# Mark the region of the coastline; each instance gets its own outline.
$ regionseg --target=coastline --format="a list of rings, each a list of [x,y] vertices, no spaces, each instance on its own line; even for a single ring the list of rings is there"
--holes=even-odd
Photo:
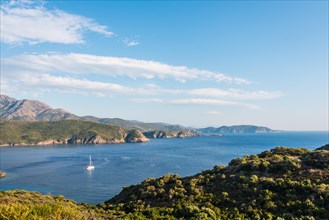
[[[27,144],[29,143],[17,143],[1,144],[0,147],[6,147],[17,146],[15,147],[24,146],[36,146],[55,145],[74,145],[81,144],[85,145],[100,144],[115,144],[134,143],[139,143],[148,142],[151,140],[147,139],[149,140],[142,140],[132,141],[128,141],[128,142],[123,140],[113,141],[95,142],[76,142],[72,143],[66,142],[62,142],[52,141],[54,142],[48,141],[42,141],[42,142]]]

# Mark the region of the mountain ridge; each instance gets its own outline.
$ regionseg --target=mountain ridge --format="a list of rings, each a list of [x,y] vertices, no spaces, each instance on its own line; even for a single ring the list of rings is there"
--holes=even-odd
[[[1,94],[0,97],[0,118],[3,118],[11,120],[24,121],[56,121],[60,120],[73,119],[94,121],[117,126],[122,127],[128,130],[136,129],[143,132],[156,130],[171,131],[184,131],[188,129],[183,126],[179,125],[175,125],[164,123],[147,123],[134,120],[128,120],[117,118],[99,118],[91,115],[85,116],[78,116],[67,111],[63,109],[53,109],[48,105],[42,102],[35,100],[30,100],[26,99],[20,100]]]
[[[42,102],[35,100],[30,100],[26,99],[20,100],[1,94],[0,97],[0,118],[3,118],[11,120],[24,121],[55,121],[71,119],[94,121],[121,127],[128,130],[136,129],[152,137],[157,138],[177,137],[183,132],[192,134],[192,136],[196,136],[196,131],[204,135],[215,134],[240,133],[266,133],[277,132],[269,128],[261,126],[249,125],[222,126],[217,128],[213,127],[201,128],[198,129],[185,127],[181,125],[164,123],[162,122],[148,123],[135,120],[127,120],[119,118],[99,118],[91,115],[83,116],[78,116],[65,110],[60,108],[56,109],[51,108],[50,106]],[[158,136],[149,133],[154,131],[159,131],[167,134]],[[182,135],[180,136],[186,137],[186,135]]]

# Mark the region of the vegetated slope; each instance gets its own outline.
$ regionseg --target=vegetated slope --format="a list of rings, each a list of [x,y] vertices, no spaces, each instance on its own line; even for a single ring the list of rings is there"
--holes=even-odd
[[[118,118],[98,118],[97,121],[108,124],[111,124],[122,127],[126,129],[135,129],[139,130],[143,132],[156,130],[171,131],[184,131],[188,129],[180,125],[175,125],[164,123],[159,122],[151,123],[142,122],[134,120],[126,120]],[[86,117],[81,117],[84,118]]]
[[[193,176],[181,178],[177,175],[169,174],[159,178],[150,178],[137,185],[127,187],[118,195],[97,207],[85,204],[77,204],[62,197],[45,196],[35,193],[31,193],[24,191],[14,191],[0,192],[0,219],[21,219],[21,215],[26,219],[33,219],[42,217],[48,219],[193,219],[329,219],[329,150],[320,150],[312,151],[305,149],[294,149],[279,147],[272,150],[258,154],[232,160],[228,166],[216,166],[211,170],[207,170]]]
[[[47,219],[54,219],[58,220],[62,219],[69,220],[75,220],[104,219],[101,214],[96,212],[97,211],[96,207],[90,205],[84,204],[77,204],[73,201],[65,198],[62,196],[58,196],[42,195],[36,192],[31,192],[20,190],[12,190],[10,191],[0,191],[0,219],[5,220],[12,220]]]
[[[328,150],[329,152],[329,144],[327,144],[323,146],[315,150]]]
[[[182,178],[177,175],[169,174],[159,178],[149,178],[140,184],[126,188],[118,195],[100,206],[108,210],[119,210],[124,212],[123,216],[133,219],[139,217],[156,219],[162,217],[169,216],[174,218],[195,219],[273,219],[279,218],[290,219],[329,219],[329,151],[322,150],[312,151],[305,149],[290,149],[279,147],[270,151],[266,151],[258,155],[252,155],[232,160],[227,167],[223,166],[217,166],[194,176]]]
[[[217,134],[236,133],[268,133],[275,132],[275,131],[267,127],[251,125],[236,125],[232,126],[222,126],[217,128],[213,127],[210,127],[198,129],[196,130],[203,134]]]
[[[88,121],[76,120],[68,120],[48,122],[49,121],[37,122],[10,121],[1,119],[0,124],[0,145],[39,144],[37,145],[48,144],[72,144],[83,143],[81,144],[90,143],[96,144],[107,143],[137,142],[149,141],[141,132],[134,130],[128,131],[122,128],[106,124]]]

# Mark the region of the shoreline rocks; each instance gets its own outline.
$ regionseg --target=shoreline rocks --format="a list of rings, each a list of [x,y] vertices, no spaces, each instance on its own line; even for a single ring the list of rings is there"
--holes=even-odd
[[[0,178],[5,177],[7,175],[6,172],[0,171]]]

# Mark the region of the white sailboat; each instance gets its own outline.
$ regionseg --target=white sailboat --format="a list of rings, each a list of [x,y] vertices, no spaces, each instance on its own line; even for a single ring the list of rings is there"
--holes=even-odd
[[[90,161],[89,159],[89,164],[86,168],[87,170],[91,170],[95,169],[95,167],[92,162],[91,158],[91,154],[89,157]]]

